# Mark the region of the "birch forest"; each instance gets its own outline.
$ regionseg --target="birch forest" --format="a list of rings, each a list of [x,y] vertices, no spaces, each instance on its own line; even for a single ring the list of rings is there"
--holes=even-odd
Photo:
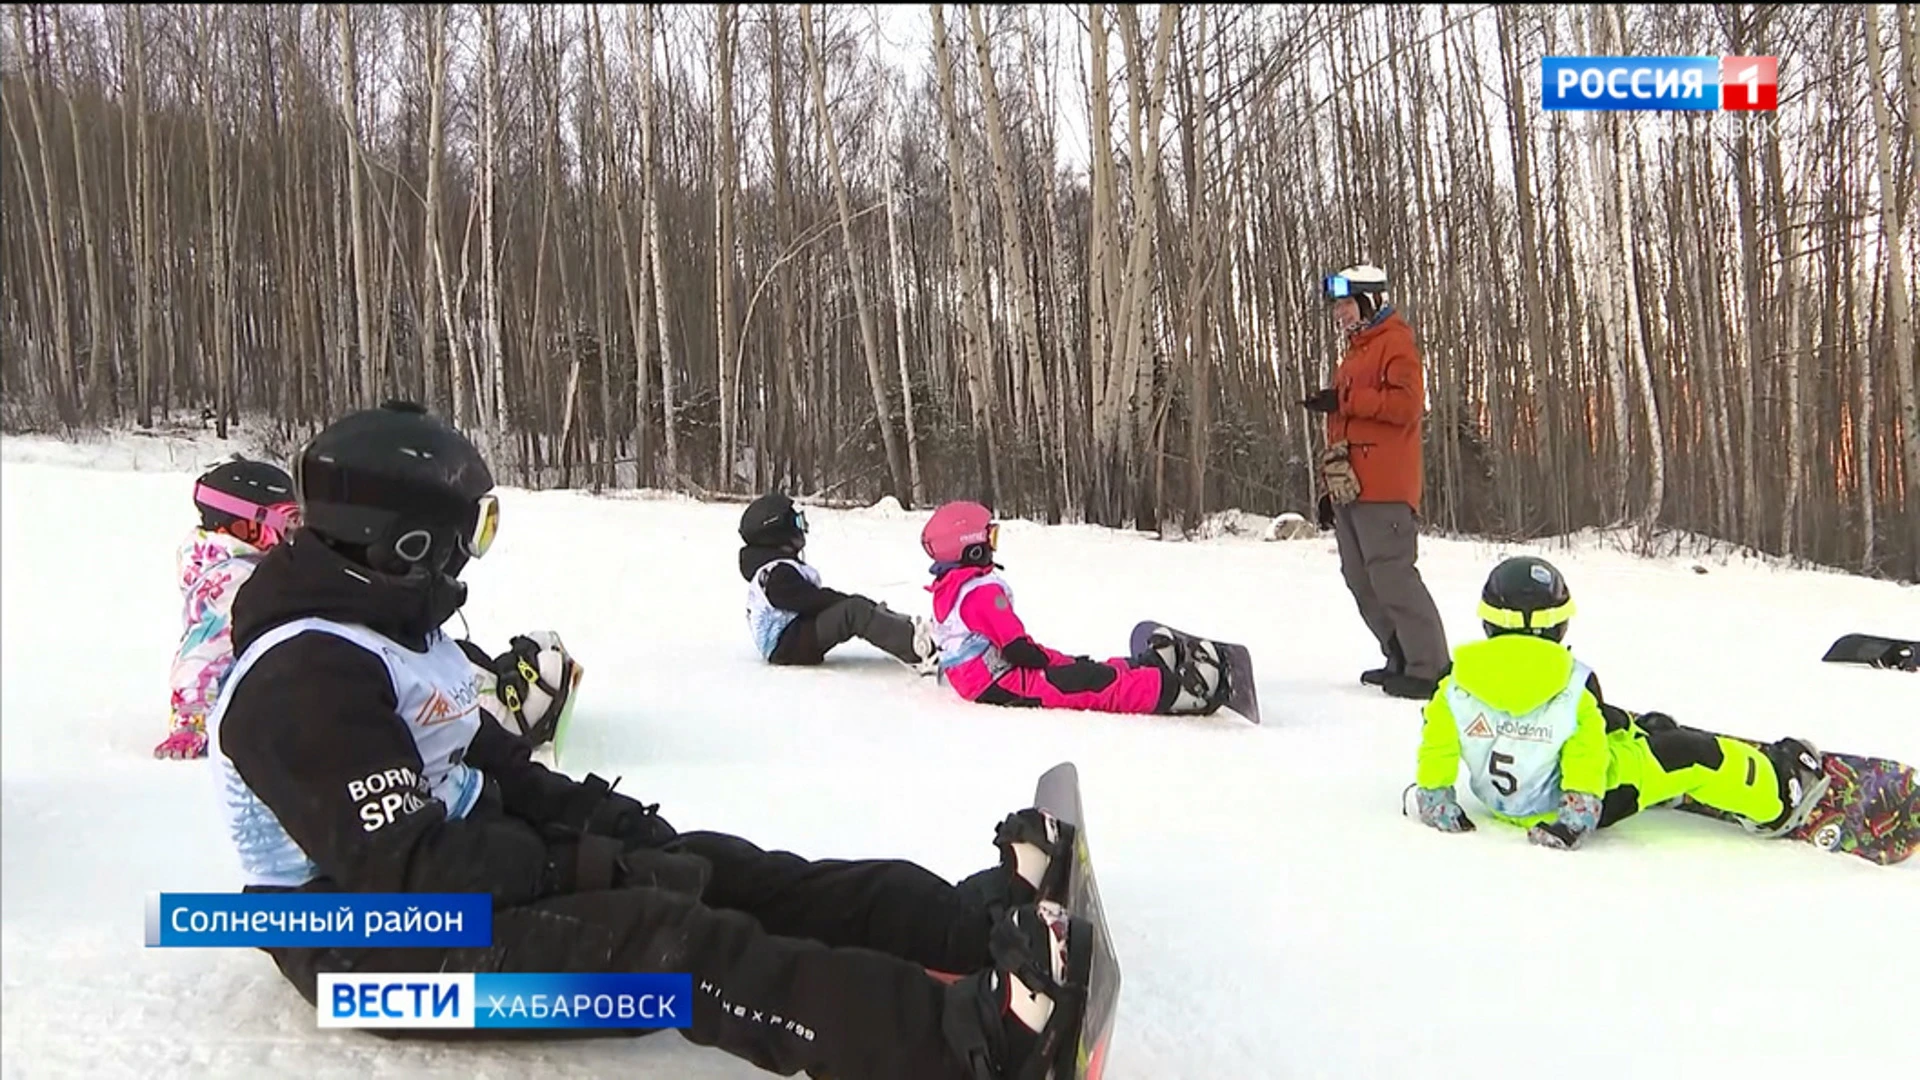
[[[398,396],[424,401],[475,436],[505,483],[740,495],[776,486],[819,499],[985,500],[1003,515],[1179,530],[1220,509],[1312,514],[1324,425],[1298,401],[1329,380],[1341,348],[1317,289],[1322,275],[1363,260],[1386,268],[1427,365],[1425,522],[1437,531],[1513,539],[1629,525],[1644,539],[1685,532],[1856,571],[1920,581],[1920,447],[1914,290],[1920,286],[1920,5],[967,5],[912,8],[903,45],[899,7],[821,5],[12,5],[0,15],[5,157],[0,167],[0,376],[6,432],[235,424],[289,449],[340,412]],[[1543,55],[1778,55],[1777,113],[1547,113],[1539,107]]]

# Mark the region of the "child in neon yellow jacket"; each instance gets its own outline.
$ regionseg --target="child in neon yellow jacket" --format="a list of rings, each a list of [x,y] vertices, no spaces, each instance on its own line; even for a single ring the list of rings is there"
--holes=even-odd
[[[1741,740],[1679,726],[1661,713],[1631,714],[1603,702],[1597,677],[1561,643],[1575,608],[1562,574],[1545,560],[1522,556],[1504,561],[1488,577],[1479,611],[1489,638],[1456,649],[1452,667],[1426,705],[1416,781],[1402,811],[1443,832],[1469,831],[1475,827],[1455,798],[1454,785],[1461,764],[1467,765],[1470,789],[1497,819],[1527,828],[1531,842],[1558,849],[1573,849],[1592,831],[1683,796],[1738,816],[1751,832],[1781,836],[1803,820],[1827,786],[1819,753],[1803,740],[1787,738],[1758,749]]]

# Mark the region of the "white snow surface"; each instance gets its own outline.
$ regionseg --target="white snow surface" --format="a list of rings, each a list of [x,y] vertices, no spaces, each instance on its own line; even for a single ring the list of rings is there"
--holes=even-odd
[[[1056,648],[1111,655],[1143,617],[1251,646],[1267,724],[1000,709],[969,704],[864,645],[847,646],[822,670],[771,669],[746,636],[734,530],[740,506],[507,490],[496,550],[470,570],[472,631],[493,648],[519,630],[557,628],[587,667],[567,769],[616,777],[682,828],[720,829],[816,857],[907,856],[955,879],[993,862],[992,827],[1030,799],[1035,776],[1062,759],[1078,763],[1099,878],[1125,976],[1108,1077],[1447,1078],[1494,1073],[1581,1077],[1913,1075],[1914,974],[1920,964],[1920,862],[1888,869],[1672,812],[1642,814],[1567,854],[1533,847],[1460,792],[1478,832],[1443,836],[1400,815],[1417,745],[1419,709],[1356,683],[1378,657],[1341,582],[1331,539],[1272,545],[1248,536],[1169,544],[1103,528],[1006,523],[1000,551],[1029,629]],[[696,1079],[766,1075],[678,1036],[506,1045],[390,1041],[366,1032],[317,1030],[313,1013],[259,951],[142,948],[147,894],[238,888],[206,765],[151,759],[165,728],[166,668],[180,629],[172,550],[191,522],[190,470],[225,451],[203,440],[171,451],[8,438],[0,489],[0,733],[5,1076],[631,1076]],[[1920,761],[1920,676],[1819,663],[1825,645],[1847,630],[1910,635],[1920,628],[1920,590],[1727,558],[1637,559],[1586,536],[1566,547],[1426,540],[1421,566],[1456,644],[1478,636],[1477,590],[1494,560],[1515,551],[1546,553],[1569,575],[1580,608],[1569,643],[1601,673],[1609,699],[1709,728]],[[810,557],[831,584],[924,612],[923,513],[810,510]]]

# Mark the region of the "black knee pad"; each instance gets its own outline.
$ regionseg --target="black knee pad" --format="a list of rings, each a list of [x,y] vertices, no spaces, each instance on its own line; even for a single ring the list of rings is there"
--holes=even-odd
[[[1717,768],[1724,762],[1724,754],[1715,735],[1694,729],[1675,727],[1647,733],[1645,737],[1652,754],[1663,769],[1670,772],[1694,766]]]
[[[1039,699],[1014,693],[998,683],[993,683],[976,700],[980,703],[992,705],[1012,707],[1040,707],[1041,703]]]
[[[1627,785],[1613,788],[1607,791],[1602,801],[1602,809],[1598,827],[1605,828],[1639,812],[1639,793],[1636,787]]]
[[[1043,677],[1057,689],[1065,693],[1094,692],[1106,689],[1117,681],[1118,673],[1111,665],[1077,658],[1072,664],[1052,666],[1044,670]]]

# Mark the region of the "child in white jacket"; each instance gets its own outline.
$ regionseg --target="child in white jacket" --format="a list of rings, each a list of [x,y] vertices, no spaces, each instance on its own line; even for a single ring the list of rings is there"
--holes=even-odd
[[[171,668],[170,731],[153,752],[157,759],[192,759],[206,756],[205,724],[234,661],[231,639],[231,609],[234,597],[265,553],[292,533],[300,520],[291,477],[274,465],[237,458],[218,464],[198,478],[193,494],[202,522],[181,544],[177,554],[178,582],[182,592],[184,631]]]

